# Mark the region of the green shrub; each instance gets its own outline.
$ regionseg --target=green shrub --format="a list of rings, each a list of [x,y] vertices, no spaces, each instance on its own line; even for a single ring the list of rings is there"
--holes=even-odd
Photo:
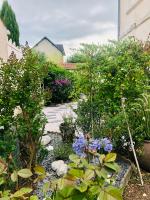
[[[72,144],[68,143],[62,143],[62,144],[54,148],[54,158],[57,160],[68,160],[69,159],[69,155],[73,153],[72,146]]]
[[[18,161],[21,161],[22,167],[26,167],[30,168],[34,167],[37,161],[37,154],[40,147],[40,139],[43,134],[44,128],[46,122],[46,118],[42,112],[43,106],[42,102],[44,101],[44,92],[41,86],[44,77],[47,72],[47,63],[41,64],[38,55],[34,53],[27,47],[23,51],[23,58],[19,60],[16,59],[14,55],[11,56],[7,63],[2,63],[0,70],[0,126],[4,127],[3,138],[1,138],[1,142],[6,144],[6,146],[3,145],[1,146],[2,150],[6,149],[4,157],[9,160],[10,155],[13,156],[12,151],[15,146],[19,152],[18,154],[19,156]],[[16,109],[17,107],[17,113],[14,115]]]
[[[65,102],[69,100],[70,100],[72,88],[73,86],[73,74],[70,72],[62,68],[57,66],[57,65],[50,63],[49,62],[48,74],[49,75],[44,78],[44,87],[47,93],[48,96],[48,94],[50,95],[48,99],[47,97],[47,101],[46,104],[55,103],[60,103]]]
[[[75,138],[75,123],[73,121],[73,117],[71,116],[67,117],[64,117],[63,120],[64,122],[61,123],[59,127],[60,131],[61,131],[62,141],[66,143],[73,143],[73,139]]]
[[[121,189],[112,186],[113,180],[113,176],[118,169],[118,165],[115,162],[116,155],[112,153],[110,153],[105,156],[106,155],[100,155],[98,156],[99,162],[99,164],[95,165],[91,163],[90,165],[88,162],[85,158],[81,158],[76,155],[70,155],[70,158],[71,162],[69,165],[69,169],[67,173],[64,177],[54,181],[53,186],[54,191],[52,199],[58,200],[68,199],[66,198],[79,199],[95,200],[98,199],[111,199],[122,200],[122,193]],[[112,173],[112,176],[109,176],[110,172]]]
[[[119,142],[122,135],[126,135],[127,130],[122,111],[121,99],[124,97],[126,98],[126,111],[129,115],[133,105],[143,92],[147,90],[149,82],[148,77],[147,69],[149,65],[150,61],[150,55],[146,52],[143,44],[133,38],[129,38],[118,42],[113,42],[107,45],[100,46],[86,45],[85,44],[81,52],[81,54],[86,58],[85,62],[80,65],[79,71],[79,77],[77,87],[80,87],[80,89],[87,97],[87,101],[80,103],[77,110],[78,117],[77,118],[77,123],[85,132],[89,132],[97,135],[97,133],[102,136],[106,135],[113,139],[116,144],[120,146]],[[132,118],[131,122],[136,119]],[[134,129],[131,130],[134,132]]]

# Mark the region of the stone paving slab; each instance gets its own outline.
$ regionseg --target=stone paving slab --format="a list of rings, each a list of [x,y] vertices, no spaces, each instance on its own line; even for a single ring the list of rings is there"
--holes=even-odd
[[[76,118],[76,114],[74,113],[73,109],[76,109],[77,107],[77,103],[75,102],[71,103],[61,104],[55,106],[45,107],[44,107],[43,111],[47,118],[48,122],[45,127],[45,132],[49,131],[52,132],[58,132],[58,133],[60,132],[59,127],[60,125],[63,121],[63,117],[71,116],[75,118]]]

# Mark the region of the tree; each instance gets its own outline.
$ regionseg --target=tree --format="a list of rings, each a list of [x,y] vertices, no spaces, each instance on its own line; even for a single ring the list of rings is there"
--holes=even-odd
[[[9,33],[8,38],[12,40],[12,42],[15,42],[16,46],[19,46],[19,28],[18,23],[17,23],[15,14],[11,7],[6,0],[5,2],[4,0],[1,11],[0,12],[0,17],[6,27],[10,32],[10,35]]]

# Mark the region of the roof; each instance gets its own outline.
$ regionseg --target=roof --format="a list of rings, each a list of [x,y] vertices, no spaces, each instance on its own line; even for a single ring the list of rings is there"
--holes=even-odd
[[[63,44],[55,44],[49,39],[50,38],[44,37],[36,44],[35,44],[33,48],[40,44],[43,40],[46,40],[50,43],[62,53],[62,55],[65,55],[65,53],[64,49]]]
[[[61,66],[68,70],[75,70],[76,68],[76,64],[74,63],[61,63]]]

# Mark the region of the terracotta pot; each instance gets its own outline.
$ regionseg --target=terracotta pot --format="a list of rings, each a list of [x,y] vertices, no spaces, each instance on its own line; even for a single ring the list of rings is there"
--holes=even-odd
[[[141,167],[146,170],[150,172],[150,140],[145,140],[144,143],[143,150],[142,148],[142,153],[138,156],[139,158],[139,162]]]

